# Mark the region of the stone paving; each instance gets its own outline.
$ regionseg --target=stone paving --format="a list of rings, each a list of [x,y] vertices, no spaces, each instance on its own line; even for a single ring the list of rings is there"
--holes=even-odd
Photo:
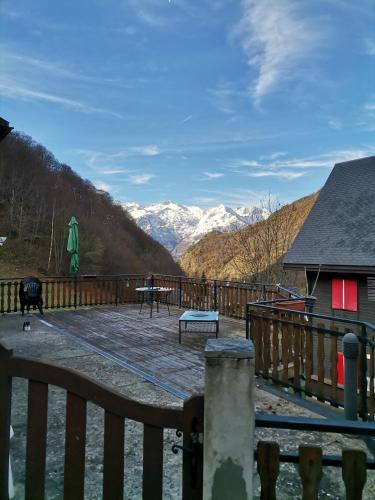
[[[182,406],[181,399],[98,354],[74,340],[40,322],[37,313],[24,318],[17,314],[0,315],[0,342],[13,349],[16,355],[31,357],[52,361],[61,365],[78,370],[130,397],[143,402],[168,406]],[[65,394],[61,389],[51,388],[49,394],[49,404],[46,485],[46,499],[62,499],[65,402]],[[360,439],[347,438],[341,435],[258,429],[256,438],[277,441],[285,452],[295,450],[299,444],[312,444],[322,446],[325,454],[339,454],[343,447],[359,448],[364,450],[371,456],[364,442]],[[26,425],[27,387],[25,381],[16,379],[13,385],[12,425],[16,434],[11,442],[11,457],[17,499],[24,499],[24,468]],[[93,405],[88,404],[85,499],[93,500],[101,498],[101,488],[103,428],[103,412]],[[127,420],[125,436],[125,498],[132,500],[140,499],[142,488],[142,425]],[[163,499],[179,499],[181,494],[181,455],[174,455],[171,451],[172,444],[179,441],[174,432],[166,430],[165,436],[164,458],[165,462]],[[256,387],[256,411],[284,415],[320,416],[306,409]],[[301,493],[295,466],[287,464],[282,465],[278,483],[278,499],[301,498]],[[321,498],[340,499],[345,497],[340,469],[325,468],[321,488]],[[230,319],[221,330],[221,335],[241,335],[241,327]],[[375,498],[375,481],[374,472],[368,470],[368,480],[364,497],[370,499]],[[44,320],[53,324],[59,313],[46,313]],[[31,332],[22,331],[23,320],[30,320]]]

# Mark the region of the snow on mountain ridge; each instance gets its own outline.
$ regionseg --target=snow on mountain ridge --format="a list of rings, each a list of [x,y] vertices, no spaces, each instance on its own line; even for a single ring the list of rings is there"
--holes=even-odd
[[[201,239],[204,235],[213,230],[224,231],[234,230],[268,216],[265,210],[261,212],[255,207],[240,207],[233,209],[222,204],[215,207],[205,209],[195,206],[178,205],[170,200],[162,203],[144,206],[136,203],[126,203],[122,205],[134,219],[141,228],[166,247],[177,260],[187,248]]]

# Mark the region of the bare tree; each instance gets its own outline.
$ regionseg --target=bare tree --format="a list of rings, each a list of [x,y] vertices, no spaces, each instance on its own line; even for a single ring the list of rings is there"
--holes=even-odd
[[[282,269],[281,260],[289,248],[295,236],[296,208],[289,206],[283,206],[270,193],[266,198],[262,199],[257,210],[255,223],[240,229],[233,233],[229,246],[233,265],[243,279],[270,283],[281,282],[284,273]]]

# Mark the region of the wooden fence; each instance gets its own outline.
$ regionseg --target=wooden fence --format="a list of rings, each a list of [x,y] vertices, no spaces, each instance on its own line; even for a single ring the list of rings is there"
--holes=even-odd
[[[342,343],[343,336],[350,331],[357,333],[360,343],[360,353],[358,361],[358,400],[359,414],[365,419],[375,417],[375,329],[366,323],[295,311],[290,311],[269,305],[249,304],[247,318],[247,337],[251,337],[255,346],[255,369],[256,373],[275,382],[291,388],[300,393],[315,397],[322,401],[326,401],[335,406],[343,406],[344,399],[342,373],[343,368],[342,357],[343,348]]]
[[[163,464],[163,428],[177,429],[183,432],[183,448],[193,450],[194,454],[183,454],[183,500],[200,499],[202,494],[202,446],[194,440],[194,435],[203,431],[203,400],[201,396],[195,396],[184,402],[183,409],[170,409],[147,405],[131,400],[99,383],[75,371],[54,364],[16,356],[0,345],[0,449],[0,499],[8,500],[9,434],[12,388],[12,378],[17,377],[28,379],[28,397],[25,496],[26,500],[43,500],[45,496],[45,479],[48,401],[48,385],[57,386],[67,391],[66,409],[64,488],[64,500],[84,500],[86,422],[86,410],[87,402],[91,402],[105,410],[104,426],[103,491],[103,499],[123,499],[124,473],[124,446],[125,418],[140,422],[144,424],[143,449],[143,500],[162,500]]]
[[[221,314],[237,318],[245,319],[247,302],[259,300],[271,300],[281,296],[276,286],[267,284],[250,284],[231,281],[207,280],[203,282],[199,279],[182,277],[155,275],[150,276],[142,275],[121,275],[117,276],[80,276],[76,278],[49,277],[41,278],[44,309],[53,309],[89,306],[108,305],[114,305],[138,302],[140,298],[135,289],[146,285],[165,287],[174,289],[169,298],[171,304],[188,309],[217,310]],[[18,292],[21,278],[0,280],[0,313],[17,312],[20,308]]]
[[[354,449],[343,449],[341,455],[325,455],[321,447],[300,445],[297,453],[290,451],[281,451],[278,443],[274,442],[258,441],[256,454],[257,464],[257,470],[260,477],[262,500],[277,500],[277,482],[279,475],[281,463],[297,464],[302,490],[302,500],[318,500],[320,483],[324,473],[324,467],[340,467],[345,488],[345,500],[361,500],[363,492],[367,479],[367,470],[375,470],[375,460],[367,458],[365,451]],[[348,421],[344,420],[286,416],[278,416],[261,414],[256,417],[256,427],[284,429],[307,432],[330,433],[360,436],[375,437],[375,427],[373,423]],[[337,495],[338,491],[326,491],[332,496]]]

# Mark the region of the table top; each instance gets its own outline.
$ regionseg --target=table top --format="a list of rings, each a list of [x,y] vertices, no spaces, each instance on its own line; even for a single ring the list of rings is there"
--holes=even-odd
[[[173,288],[159,287],[139,287],[135,289],[138,292],[170,292],[174,290]]]
[[[219,313],[216,311],[205,311],[192,310],[188,311],[185,311],[180,318],[180,321],[218,321]]]

